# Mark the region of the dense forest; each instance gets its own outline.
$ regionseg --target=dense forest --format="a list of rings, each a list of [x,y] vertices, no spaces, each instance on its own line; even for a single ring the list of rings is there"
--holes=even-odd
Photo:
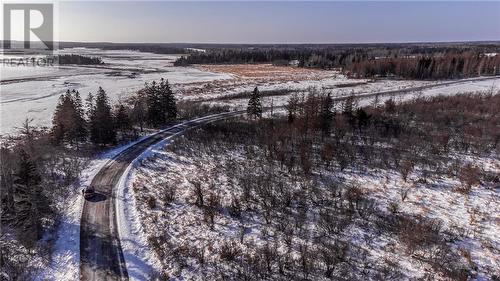
[[[500,50],[500,46],[494,44],[490,45],[463,45],[437,46],[429,45],[355,47],[351,48],[341,47],[262,47],[209,49],[205,52],[200,52],[181,57],[175,63],[178,67],[193,64],[230,64],[253,63],[270,63],[282,65],[295,60],[299,67],[305,67],[327,69],[341,69],[345,73],[357,77],[391,77],[415,79],[435,79],[472,77],[482,75],[496,75],[500,73],[500,56],[496,55]]]
[[[62,65],[68,64],[89,65],[95,65],[104,64],[104,63],[100,57],[91,57],[73,54],[70,54],[66,55],[60,55],[56,56],[57,62],[58,63]]]
[[[491,56],[475,53],[464,53],[462,54],[448,54],[437,56],[422,56],[398,58],[384,58],[360,61],[352,64],[344,68],[346,73],[358,78],[394,76],[400,78],[425,79],[454,79],[486,75],[500,75],[500,55]]]

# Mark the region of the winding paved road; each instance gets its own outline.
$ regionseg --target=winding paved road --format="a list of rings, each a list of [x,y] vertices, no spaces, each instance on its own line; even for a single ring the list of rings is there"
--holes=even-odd
[[[96,175],[93,179],[91,184],[95,187],[97,194],[91,199],[84,201],[81,220],[80,237],[80,280],[128,280],[128,274],[120,243],[117,227],[117,217],[115,213],[115,187],[119,182],[122,175],[133,160],[149,147],[165,138],[207,123],[243,114],[243,110],[204,117],[185,122],[162,131],[131,146],[107,162]]]
[[[173,126],[147,138],[131,146],[107,162],[92,180],[92,184],[98,194],[93,198],[84,202],[81,220],[80,245],[80,280],[128,280],[128,274],[120,243],[117,227],[117,217],[115,213],[115,187],[131,162],[150,146],[170,136],[183,132],[188,129],[219,120],[243,114],[245,111],[236,111],[199,118]],[[490,77],[460,80],[406,89],[362,94],[357,97],[366,98],[378,95],[388,95],[405,94],[430,88],[474,81],[479,81],[500,78],[496,77]],[[335,100],[341,100],[348,97],[340,97]]]

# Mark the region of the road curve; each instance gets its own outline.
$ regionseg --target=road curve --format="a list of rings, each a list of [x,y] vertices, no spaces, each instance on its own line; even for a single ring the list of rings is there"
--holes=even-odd
[[[244,113],[243,111],[231,112],[213,115],[188,121],[161,131],[131,146],[107,162],[95,176],[90,184],[96,188],[96,194],[93,198],[84,201],[81,219],[80,238],[80,280],[128,280],[128,274],[120,243],[117,226],[117,217],[115,213],[115,188],[124,172],[133,160],[149,147],[165,138],[179,133],[191,128]]]
[[[91,184],[95,187],[97,196],[84,202],[81,219],[80,240],[80,280],[128,280],[128,274],[120,243],[117,226],[117,218],[115,212],[115,187],[130,163],[149,147],[165,138],[195,127],[215,121],[243,114],[245,111],[234,111],[200,118],[185,122],[161,131],[131,146],[107,162],[96,175],[93,179]],[[360,98],[367,98],[379,95],[392,95],[405,94],[431,88],[473,81],[479,81],[499,78],[499,76],[459,80],[405,89],[363,94],[356,96]],[[339,97],[335,100],[341,100],[347,97]]]

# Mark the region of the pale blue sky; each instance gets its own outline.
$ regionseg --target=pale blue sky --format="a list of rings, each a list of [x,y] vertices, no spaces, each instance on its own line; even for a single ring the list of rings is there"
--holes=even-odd
[[[405,1],[391,2],[210,2],[60,2],[60,16],[59,37],[61,41],[151,42],[258,43],[350,43],[385,42],[459,41],[500,40],[500,2],[411,2]]]

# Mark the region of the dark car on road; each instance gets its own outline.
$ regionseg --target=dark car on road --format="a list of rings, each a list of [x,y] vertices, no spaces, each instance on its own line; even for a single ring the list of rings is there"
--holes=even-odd
[[[89,199],[92,198],[95,194],[95,190],[93,186],[91,186],[84,188],[82,191],[83,195],[85,199]]]

